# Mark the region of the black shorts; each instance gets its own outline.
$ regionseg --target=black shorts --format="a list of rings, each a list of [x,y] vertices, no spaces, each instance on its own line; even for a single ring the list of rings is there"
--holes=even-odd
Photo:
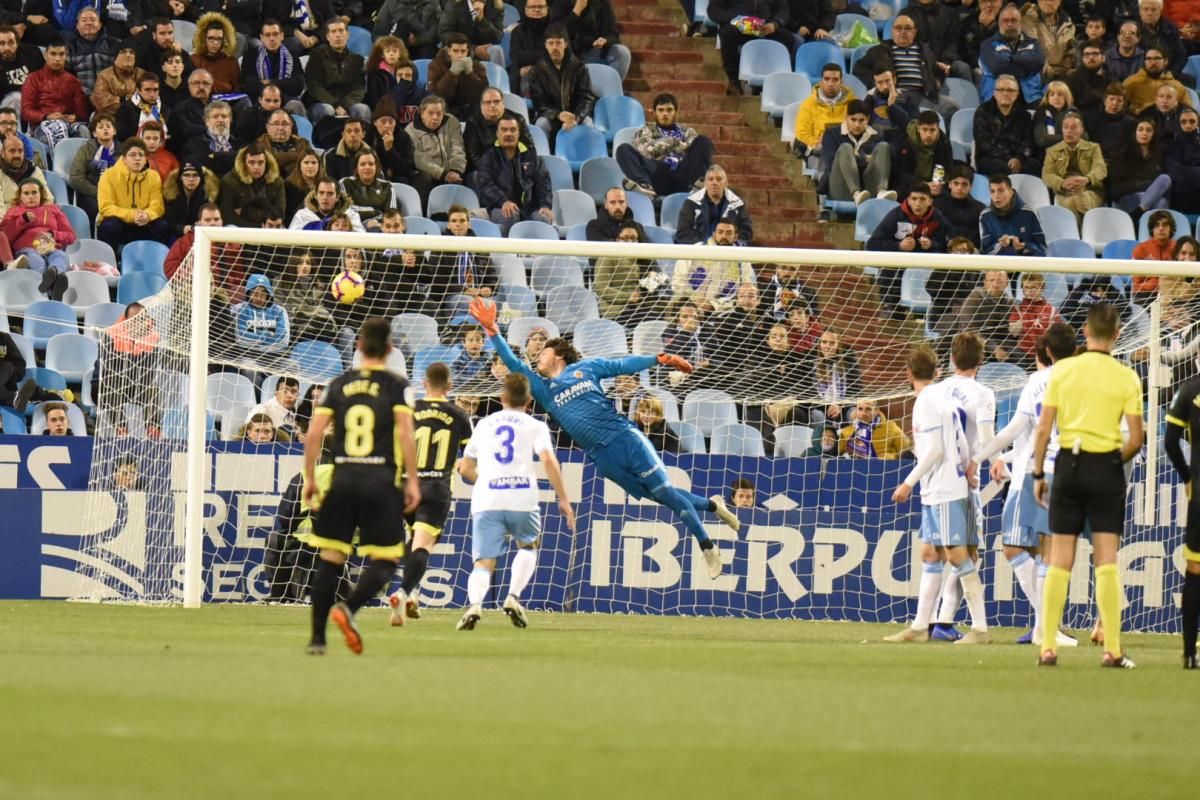
[[[323,499],[314,523],[314,537],[309,543],[316,548],[339,550],[349,556],[355,549],[355,534],[357,530],[357,553],[371,558],[398,559],[404,555],[403,502],[401,492],[395,485],[395,471],[386,468],[347,465],[335,467],[330,487]]]
[[[405,515],[405,521],[414,533],[419,530],[431,535],[435,540],[439,536],[447,521],[452,503],[451,488],[448,480],[438,480],[434,481],[420,481],[421,502],[414,512]]]
[[[1188,505],[1184,555],[1188,562],[1200,562],[1200,499],[1194,499],[1189,501]]]
[[[1055,460],[1055,471],[1049,509],[1049,526],[1052,533],[1078,535],[1084,532],[1086,523],[1092,532],[1122,534],[1126,517],[1126,490],[1125,475],[1119,450],[1105,453],[1074,453],[1061,450]]]

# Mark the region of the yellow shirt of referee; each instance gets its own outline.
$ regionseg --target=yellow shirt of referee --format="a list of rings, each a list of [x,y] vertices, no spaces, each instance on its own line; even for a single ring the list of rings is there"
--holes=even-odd
[[[1133,668],[1133,661],[1125,657],[1120,645],[1120,605],[1123,594],[1116,562],[1125,516],[1125,478],[1123,465],[1141,449],[1143,438],[1141,383],[1134,371],[1115,360],[1110,353],[1120,332],[1118,310],[1107,304],[1098,304],[1090,308],[1084,330],[1088,348],[1085,353],[1056,362],[1046,392],[1035,438],[1033,470],[1037,500],[1045,505],[1049,494],[1049,528],[1053,535],[1048,573],[1044,584],[1040,664],[1050,666],[1057,664],[1056,639],[1065,604],[1078,536],[1090,525],[1096,581],[1096,595],[1105,636],[1104,667]],[[1060,448],[1055,461],[1053,492],[1049,492],[1043,468],[1049,437],[1057,421]],[[1129,429],[1129,440],[1122,444],[1121,421],[1124,417]]]

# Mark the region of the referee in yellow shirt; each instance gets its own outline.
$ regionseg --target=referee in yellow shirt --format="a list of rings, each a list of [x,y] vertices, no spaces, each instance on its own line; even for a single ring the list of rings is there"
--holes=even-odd
[[[1056,362],[1045,395],[1035,438],[1033,469],[1036,497],[1044,506],[1049,498],[1049,526],[1053,536],[1048,570],[1044,585],[1040,665],[1053,666],[1057,664],[1056,637],[1065,605],[1078,536],[1090,525],[1097,601],[1106,638],[1102,666],[1132,669],[1136,664],[1122,652],[1120,609],[1123,594],[1116,561],[1125,518],[1126,491],[1123,465],[1141,449],[1143,441],[1142,399],[1141,384],[1135,372],[1112,358],[1111,351],[1120,331],[1117,309],[1103,302],[1090,308],[1084,330],[1087,352]],[[1049,491],[1043,468],[1048,445],[1057,420],[1060,448],[1055,461],[1053,492]],[[1128,422],[1129,440],[1122,445],[1121,416]]]

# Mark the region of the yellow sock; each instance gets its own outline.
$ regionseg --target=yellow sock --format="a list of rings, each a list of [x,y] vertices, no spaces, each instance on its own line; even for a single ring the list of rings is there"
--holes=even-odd
[[[1122,656],[1121,641],[1121,602],[1123,595],[1118,569],[1114,563],[1096,567],[1096,596],[1105,637],[1104,649],[1115,656]]]
[[[1042,650],[1057,651],[1057,634],[1065,606],[1069,585],[1070,571],[1052,566],[1048,568],[1044,583],[1042,603]]]

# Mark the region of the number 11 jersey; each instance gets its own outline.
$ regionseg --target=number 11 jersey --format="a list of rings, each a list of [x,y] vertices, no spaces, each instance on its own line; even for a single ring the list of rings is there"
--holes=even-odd
[[[550,434],[546,424],[522,412],[506,409],[488,416],[478,423],[463,455],[477,461],[477,477],[472,493],[471,514],[495,510],[514,511],[535,511],[539,509],[537,475],[535,464],[536,453],[554,450]]]

